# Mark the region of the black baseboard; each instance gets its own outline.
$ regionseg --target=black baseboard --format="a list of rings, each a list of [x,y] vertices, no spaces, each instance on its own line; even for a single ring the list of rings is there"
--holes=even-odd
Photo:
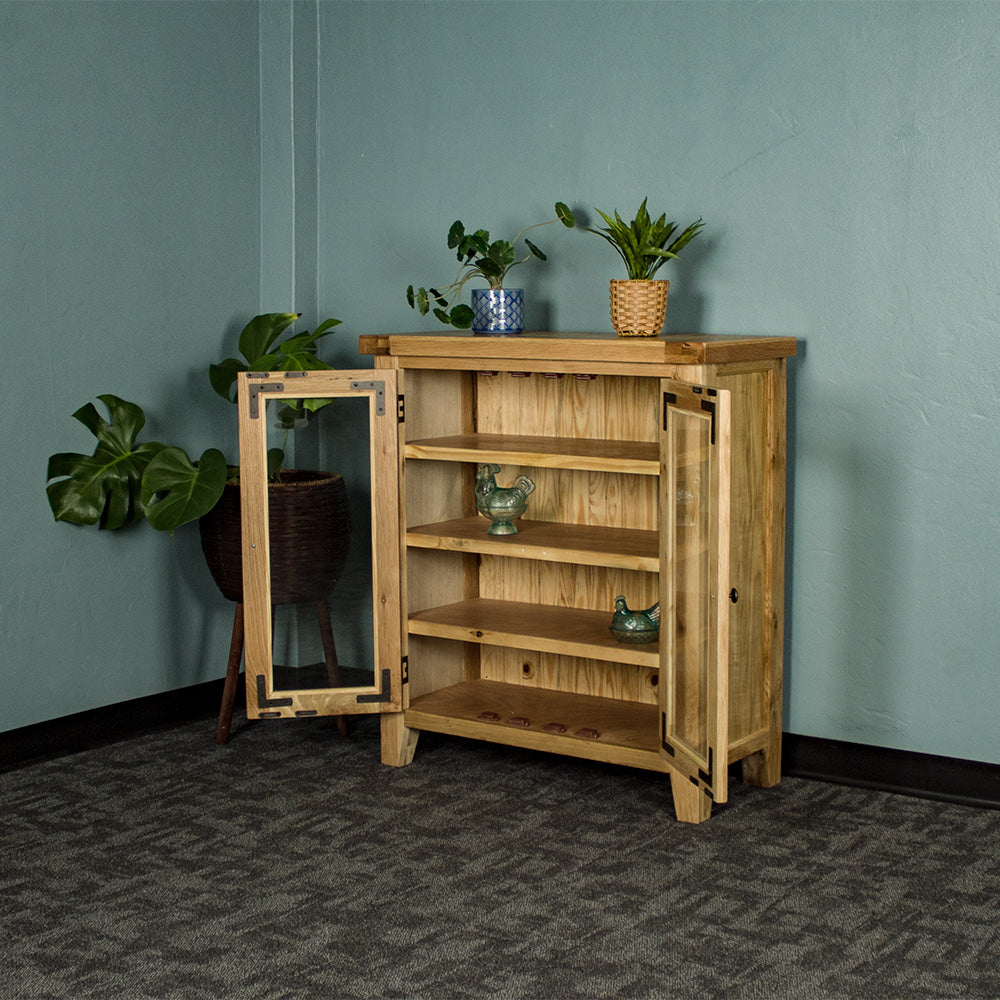
[[[782,774],[982,807],[1000,808],[1000,765],[931,755],[786,733],[783,737]],[[108,706],[0,733],[0,772],[200,718],[205,718],[207,738],[214,739],[214,718],[218,713],[222,692],[222,679]],[[244,701],[242,674],[236,702],[238,712]]]
[[[114,742],[154,730],[167,728],[198,718],[205,717],[207,737],[214,740],[215,726],[213,716],[218,717],[224,682],[220,679],[188,687],[94,709],[0,733],[0,773],[43,760]],[[237,707],[244,703],[243,678],[241,674],[236,703]]]
[[[917,797],[941,800],[979,807],[1000,808],[1000,765],[792,734],[783,734],[782,773],[786,775],[880,790]]]

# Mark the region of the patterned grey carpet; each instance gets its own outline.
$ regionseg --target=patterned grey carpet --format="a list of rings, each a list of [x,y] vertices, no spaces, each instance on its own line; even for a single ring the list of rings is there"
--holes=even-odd
[[[731,802],[697,828],[674,822],[666,781],[655,775],[441,737],[423,736],[413,766],[396,770],[379,764],[376,720],[357,721],[345,741],[328,719],[236,724],[230,745],[215,747],[211,719],[0,774],[0,999],[145,1000],[347,1000],[351,998],[712,998],[1000,998],[1000,813],[790,778],[769,792],[735,785]]]

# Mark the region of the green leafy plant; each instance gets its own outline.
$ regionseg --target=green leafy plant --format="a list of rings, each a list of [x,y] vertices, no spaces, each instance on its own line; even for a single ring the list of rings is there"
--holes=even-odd
[[[704,227],[701,219],[692,223],[675,237],[678,226],[677,222],[667,222],[665,213],[654,221],[647,211],[647,198],[644,198],[632,222],[626,223],[615,210],[613,218],[599,209],[595,209],[607,225],[603,228],[582,227],[587,231],[600,236],[612,246],[623,260],[629,279],[648,280],[669,260],[677,257],[679,253]]]
[[[237,346],[244,359],[229,358],[208,368],[210,383],[218,394],[231,402],[236,402],[236,381],[239,373],[245,371],[296,371],[329,370],[330,366],[318,358],[318,340],[331,332],[342,321],[335,319],[327,319],[311,333],[305,332],[296,335],[280,344],[275,343],[288,327],[300,318],[301,314],[272,313],[260,315],[251,320],[241,333]],[[308,399],[296,402],[292,408],[315,411],[331,402],[327,399]]]
[[[455,279],[442,289],[408,286],[406,296],[408,304],[424,316],[431,310],[441,323],[468,330],[474,319],[473,311],[466,303],[453,304],[461,295],[466,283],[476,277],[484,279],[491,289],[501,289],[509,270],[533,257],[545,261],[547,257],[525,234],[535,228],[561,221],[568,229],[576,226],[573,214],[565,204],[558,202],[555,206],[556,218],[526,227],[511,240],[491,240],[489,231],[481,229],[467,233],[462,222],[457,220],[452,224],[447,237],[447,247],[456,251],[456,258],[461,264]],[[524,256],[519,258],[515,245],[522,239],[527,251]]]
[[[96,397],[107,409],[109,420],[105,420],[91,402],[72,414],[98,438],[94,454],[58,453],[48,459],[46,492],[55,520],[113,530],[144,519],[157,530],[173,531],[209,512],[218,503],[227,482],[238,479],[238,466],[230,465],[221,450],[210,447],[194,462],[184,449],[155,442],[137,443],[147,418],[141,406],[108,393]],[[293,312],[257,315],[242,331],[238,346],[244,360],[229,358],[208,368],[212,388],[226,400],[236,403],[234,387],[240,371],[330,370],[331,366],[318,358],[318,341],[341,322],[328,318],[312,333],[299,333],[278,344],[279,338],[301,315]],[[300,424],[307,415],[332,401],[328,399],[291,401],[279,416],[287,431]],[[276,447],[268,452],[269,476],[278,478],[285,453]]]

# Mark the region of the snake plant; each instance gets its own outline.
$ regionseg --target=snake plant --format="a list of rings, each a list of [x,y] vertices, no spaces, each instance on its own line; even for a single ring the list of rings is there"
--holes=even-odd
[[[599,209],[595,209],[607,225],[603,228],[582,227],[601,237],[611,245],[623,260],[629,279],[648,280],[669,260],[677,257],[679,253],[704,227],[701,219],[692,223],[674,238],[678,223],[668,222],[664,213],[654,221],[647,211],[647,198],[644,198],[632,222],[626,223],[616,211],[610,216]]]

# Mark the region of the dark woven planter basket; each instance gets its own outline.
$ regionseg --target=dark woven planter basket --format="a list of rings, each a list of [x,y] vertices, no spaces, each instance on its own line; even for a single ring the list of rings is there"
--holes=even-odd
[[[268,485],[271,582],[272,605],[321,600],[326,597],[343,571],[350,542],[350,518],[345,485],[341,475],[303,470],[282,470],[282,483]],[[201,544],[210,572],[223,595],[230,601],[243,601],[240,494],[239,485],[226,485],[222,498],[213,510],[200,519]]]

